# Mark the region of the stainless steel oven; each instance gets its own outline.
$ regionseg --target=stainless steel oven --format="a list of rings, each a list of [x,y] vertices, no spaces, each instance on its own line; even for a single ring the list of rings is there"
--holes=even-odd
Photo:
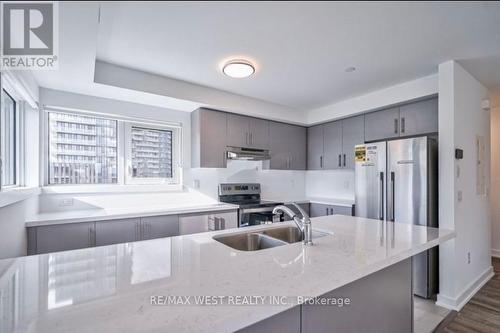
[[[219,201],[234,204],[239,206],[238,222],[238,226],[241,227],[271,223],[283,221],[283,217],[282,214],[273,214],[273,208],[284,203],[269,201],[265,201],[260,199],[261,189],[260,184],[254,183],[226,183],[219,185]]]

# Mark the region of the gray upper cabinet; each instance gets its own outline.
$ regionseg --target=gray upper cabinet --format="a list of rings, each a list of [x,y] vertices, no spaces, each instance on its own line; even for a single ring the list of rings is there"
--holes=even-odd
[[[323,165],[323,148],[324,144],[323,129],[323,125],[318,125],[307,128],[307,170],[318,170],[322,169]]]
[[[179,217],[176,215],[169,215],[167,216],[161,216],[145,217],[141,218],[142,228],[142,239],[152,239],[166,237],[179,236]]]
[[[401,136],[411,136],[421,134],[438,133],[438,101],[437,97],[432,99],[426,100],[406,105],[400,106],[400,132]]]
[[[192,166],[196,168],[198,167],[209,168],[226,168],[226,131],[227,113],[201,108],[191,113],[192,139]]]
[[[269,121],[261,119],[232,114],[227,114],[227,145],[238,147],[248,147],[253,148],[268,149],[269,145]]]
[[[365,115],[365,141],[377,141],[400,137],[412,136],[436,133],[438,132],[438,98],[432,98],[425,100],[416,102],[380,111],[369,113]]]
[[[365,141],[374,141],[388,139],[392,138],[399,137],[399,107],[369,113],[365,115],[365,122],[364,126],[365,132]]]
[[[248,147],[263,149],[269,149],[269,121],[261,119],[255,118],[249,118],[249,142]]]
[[[250,137],[249,118],[247,117],[234,114],[227,114],[227,146],[244,147],[249,147]]]
[[[342,120],[342,167],[349,169],[354,169],[355,165],[354,158],[354,147],[359,144],[364,144],[364,115],[359,116],[353,117]]]
[[[30,241],[36,244],[29,244],[29,254],[39,254],[53,252],[70,250],[91,247],[94,243],[93,239],[94,231],[94,222],[84,222],[82,223],[63,224],[43,226],[33,228],[29,228],[31,232],[35,233],[34,237],[30,235]]]
[[[329,123],[323,125],[324,145],[324,154],[323,169],[337,169],[342,167],[342,121],[337,121]]]
[[[124,219],[105,221],[99,221],[95,223],[95,245],[98,246],[108,245],[136,241],[141,240],[141,231],[140,218],[132,218],[128,219]]]
[[[270,122],[270,129],[269,144],[271,157],[270,166],[271,169],[284,170],[305,170],[306,166],[306,128],[299,126],[276,122]]]

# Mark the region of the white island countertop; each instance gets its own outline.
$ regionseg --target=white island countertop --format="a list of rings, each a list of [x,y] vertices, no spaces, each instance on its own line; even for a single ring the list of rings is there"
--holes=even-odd
[[[456,232],[438,229],[337,215],[312,218],[313,229],[332,233],[327,236],[315,239],[315,245],[309,247],[298,243],[252,252],[237,251],[212,239],[213,235],[262,229],[258,227],[205,233],[18,258],[0,261],[0,291],[10,299],[2,311],[3,318],[15,318],[7,332],[231,332],[260,321],[295,306],[297,297],[302,296],[315,297],[336,289],[408,258],[454,237]],[[220,297],[251,296],[286,296],[290,302],[282,305],[175,305],[151,305],[151,298],[157,296],[178,296],[189,297],[191,304],[195,302],[193,297],[210,295]]]

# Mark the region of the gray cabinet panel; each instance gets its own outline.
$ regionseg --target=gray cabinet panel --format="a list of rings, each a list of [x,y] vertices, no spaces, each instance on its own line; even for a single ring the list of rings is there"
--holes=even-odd
[[[322,169],[323,165],[323,147],[324,143],[323,136],[323,125],[318,125],[307,128],[307,170],[318,170]]]
[[[342,158],[342,167],[349,169],[354,169],[354,149],[355,145],[362,144],[364,143],[364,115],[349,118],[342,120],[342,149],[343,153]]]
[[[204,109],[198,109],[192,113],[191,119],[192,121],[192,163],[193,167],[215,168],[222,168],[226,167],[226,158],[225,154],[226,148],[226,113]]]
[[[399,107],[393,108],[369,113],[365,115],[365,141],[374,141],[387,139],[392,138],[399,137]]]
[[[270,122],[270,141],[269,145],[271,156],[270,169],[289,170],[305,170],[306,166],[306,128],[304,127],[281,123],[275,122]]]
[[[315,203],[310,203],[310,216],[313,217],[325,216],[334,215],[341,215],[352,216],[353,209],[352,206],[344,206],[330,205]]]
[[[249,147],[263,149],[269,149],[269,121],[261,119],[253,118],[248,117],[249,125]]]
[[[289,143],[291,151],[291,157],[289,169],[296,170],[305,170],[307,165],[307,155],[306,151],[307,133],[306,128],[299,126],[289,125],[290,131],[288,138]]]
[[[310,203],[310,216],[312,217],[316,217],[329,215],[329,206],[327,205],[315,203]]]
[[[271,153],[270,167],[271,169],[282,170],[288,169],[289,160],[290,156],[289,133],[289,125],[282,123],[274,122],[270,122],[270,155]]]
[[[437,97],[432,99],[426,100],[406,105],[400,107],[400,130],[401,136],[409,136],[421,134],[435,133],[438,132],[438,101]]]
[[[142,230],[142,239],[152,239],[166,237],[179,236],[179,219],[177,215],[169,215],[167,216],[159,216],[147,217],[141,218]]]
[[[337,169],[342,167],[342,121],[337,121],[329,123],[323,125],[324,137],[324,162],[323,169]]]
[[[297,333],[301,333],[301,306],[297,306],[293,308],[280,313],[264,320],[249,326],[235,332],[239,333],[255,333],[276,332]]]
[[[36,252],[37,254],[69,250],[84,248],[93,246],[93,234],[94,222],[85,222],[81,223],[62,224],[36,227],[36,246],[30,246],[36,248]]]
[[[227,114],[227,145],[231,146],[242,147],[248,147],[250,142],[250,136],[249,119],[248,117],[232,114]]]
[[[141,233],[140,218],[129,218],[131,219],[126,219],[103,221],[96,222],[95,231],[95,245],[98,246],[122,243],[141,240]]]
[[[302,333],[345,332],[369,332],[390,333],[413,332],[413,309],[412,270],[411,259],[407,259],[340,288],[319,297],[324,299],[339,298],[350,298],[350,304],[340,307],[336,306],[314,305],[307,304],[302,306]]]

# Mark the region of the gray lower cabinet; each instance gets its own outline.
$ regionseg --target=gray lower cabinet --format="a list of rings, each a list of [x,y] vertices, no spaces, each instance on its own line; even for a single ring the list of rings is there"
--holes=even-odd
[[[136,241],[141,240],[141,222],[140,218],[132,218],[130,219],[123,219],[104,221],[99,221],[95,222],[95,246],[101,246]]]
[[[365,140],[364,135],[364,127],[365,121],[363,115],[360,116],[352,117],[342,120],[342,167],[349,169],[354,169],[355,165],[354,154],[354,150],[355,146],[359,144],[363,144]]]
[[[94,222],[84,222],[82,223],[62,224],[43,226],[28,229],[28,254],[38,254],[76,249],[81,248],[85,248],[94,246],[94,241],[93,237],[94,231]]]
[[[237,331],[241,333],[282,332],[306,333],[345,332],[367,332],[390,333],[413,332],[413,301],[412,278],[412,262],[410,258],[369,275],[316,298],[319,304],[314,304],[314,300],[299,305]]]
[[[406,105],[400,106],[400,132],[401,136],[412,136],[421,134],[438,133],[438,101],[437,97],[432,99],[426,100]]]
[[[276,122],[270,122],[270,128],[269,145],[271,157],[270,164],[270,169],[281,170],[306,170],[306,128],[299,126]]]
[[[227,113],[201,108],[191,113],[191,123],[192,141],[191,143],[192,167],[199,168],[226,168],[226,131]]]
[[[340,215],[353,216],[353,206],[345,206],[331,205],[316,203],[310,203],[310,216],[313,217],[325,216],[334,215]]]
[[[142,240],[149,239],[177,236],[179,235],[179,217],[176,215],[169,215],[165,216],[159,216],[145,217],[141,218],[142,228]]]
[[[366,141],[375,141],[382,140],[399,137],[399,107],[369,113],[365,115],[365,122],[364,126],[365,138]]]
[[[318,125],[307,128],[307,170],[321,170],[323,167],[323,148],[324,144],[323,129],[323,125]]]

